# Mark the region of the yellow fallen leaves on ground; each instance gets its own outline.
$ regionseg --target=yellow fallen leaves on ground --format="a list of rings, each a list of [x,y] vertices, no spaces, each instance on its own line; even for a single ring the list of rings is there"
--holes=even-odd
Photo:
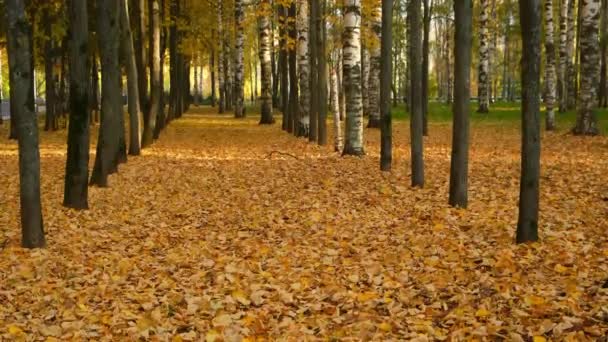
[[[111,176],[109,189],[90,188],[90,210],[79,212],[61,207],[65,161],[65,132],[41,132],[42,192],[48,248],[32,252],[19,248],[17,144],[6,140],[6,124],[0,130],[0,340],[148,340],[195,341],[360,340],[596,341],[608,332],[608,291],[601,286],[608,277],[608,178],[607,137],[577,138],[561,132],[544,134],[541,188],[541,244],[514,246],[518,185],[520,128],[512,124],[473,123],[470,168],[470,209],[453,209],[446,205],[451,134],[449,125],[431,124],[430,136],[425,139],[426,189],[410,189],[408,122],[395,122],[394,170],[389,174],[378,173],[379,131],[366,130],[365,158],[340,157],[330,146],[319,147],[280,131],[280,126],[260,127],[255,117],[236,121],[230,115],[219,116],[201,108],[172,123],[151,148],[121,167],[119,173]]]

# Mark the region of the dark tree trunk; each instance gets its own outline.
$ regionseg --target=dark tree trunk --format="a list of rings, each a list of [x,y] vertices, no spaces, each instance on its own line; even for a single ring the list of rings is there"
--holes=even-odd
[[[381,138],[380,169],[383,171],[390,171],[392,167],[392,123],[391,104],[392,62],[391,64],[392,43],[393,0],[384,0],[382,3],[382,22],[381,45],[380,76],[380,94],[381,116]]]
[[[34,107],[33,52],[32,29],[25,12],[26,0],[5,0],[7,14],[8,26],[7,36],[8,42],[11,108],[12,117],[11,123],[15,122],[18,133],[20,197],[20,207],[22,235],[22,246],[28,248],[35,248],[44,247],[45,243],[40,193],[40,162],[37,119]]]
[[[162,94],[161,73],[161,59],[160,42],[161,38],[160,25],[160,7],[159,0],[149,0],[149,7],[150,29],[150,64],[151,94],[149,110],[145,112],[144,123],[144,129],[142,139],[142,148],[152,145],[153,137],[158,114],[161,109]]]
[[[316,27],[317,25],[317,64],[318,74],[317,79],[318,99],[318,113],[319,117],[318,126],[318,144],[323,146],[327,144],[327,124],[328,102],[327,71],[326,48],[326,24],[324,20],[326,8],[326,0],[317,0]]]
[[[410,29],[411,45],[411,81],[412,103],[412,108],[410,124],[411,142],[411,156],[412,186],[419,187],[424,187],[424,171],[423,148],[423,113],[421,88],[422,82],[421,49],[421,0],[412,0],[410,6],[410,21],[411,25]]]
[[[285,27],[287,15],[287,9],[281,4],[279,4],[278,8],[279,24],[280,22],[279,33],[279,58],[278,58],[280,78],[280,106],[282,114],[282,129],[287,130],[289,96],[288,81],[288,63],[286,41],[286,31]]]
[[[3,114],[1,109],[2,105],[3,97],[4,93],[3,92],[3,81],[2,70],[3,66],[2,61],[2,54],[0,50],[0,125],[4,124],[3,123]]]
[[[91,123],[97,123],[100,121],[99,112],[99,80],[97,59],[96,54],[92,52],[91,61],[91,74],[90,83],[91,81],[90,90],[90,95],[89,101],[91,113]]]
[[[273,108],[283,108],[279,104],[280,96],[279,92],[280,76],[280,69],[277,65],[277,59],[276,55],[274,39],[275,33],[275,28],[274,24],[275,20],[271,20],[270,26],[271,30],[271,40],[270,44],[271,58],[272,87],[272,104]],[[276,12],[273,11],[273,17],[276,17]],[[274,1],[271,1],[271,6],[274,6]]]
[[[298,85],[297,62],[297,53],[295,48],[289,49],[289,83],[290,87],[289,100],[289,108],[287,130],[289,133],[293,133],[299,118],[299,106]],[[296,4],[294,0],[289,7],[289,34],[290,40],[296,42],[297,40],[296,15]]]
[[[141,150],[141,118],[140,101],[138,85],[138,73],[135,53],[134,52],[134,47],[129,14],[129,5],[128,0],[121,0],[120,16],[121,36],[121,48],[127,72],[128,102],[129,124],[129,155],[139,155]]]
[[[146,0],[133,0],[134,4],[134,11],[135,15],[134,20],[136,29],[136,33],[134,38],[136,65],[137,63],[138,86],[140,109],[143,113],[147,113],[149,109],[148,96],[148,76],[146,71],[148,64],[148,55],[146,52],[147,26],[148,20],[147,22],[145,13],[146,9]]]
[[[428,0],[423,0],[424,7],[423,26],[424,24],[423,31],[422,60],[422,88],[423,134],[424,136],[428,136],[428,106],[429,68],[430,27],[432,10],[433,5],[431,1],[430,5]]]
[[[98,35],[98,43],[100,54],[102,73],[101,121],[95,161],[90,183],[102,187],[108,187],[108,175],[116,171],[121,158],[121,133],[122,101],[120,81],[121,76],[119,64],[119,0],[97,0],[97,32],[105,32]]]
[[[211,48],[210,57],[210,67],[211,75],[210,73],[211,81],[211,106],[215,108],[216,102],[216,87],[215,66],[215,50]]]
[[[46,85],[45,100],[45,107],[46,111],[45,116],[45,124],[44,131],[56,131],[58,128],[58,123],[56,109],[57,109],[56,82],[56,78],[54,74],[55,54],[54,44],[52,34],[52,17],[47,10],[44,14],[44,26],[45,36],[44,50],[45,54],[44,58],[45,66],[45,81]]]
[[[165,1],[172,1],[170,0],[160,0],[160,11],[159,15],[160,29],[160,37],[159,72],[159,104],[157,113],[156,124],[154,130],[153,139],[155,140],[159,138],[161,132],[165,127],[167,123],[167,119],[165,114],[166,100],[164,83],[164,76],[165,64],[164,64],[168,34],[167,30],[162,26],[165,21]],[[179,31],[178,33],[178,45],[179,43]],[[178,58],[182,57],[178,54]]]
[[[607,66],[608,60],[608,0],[601,0],[601,39],[601,61],[600,76],[599,91],[598,107],[608,107],[608,83],[607,76],[608,70]]]
[[[178,113],[178,108],[179,102],[178,97],[180,96],[178,88],[179,68],[177,45],[178,36],[176,22],[172,19],[169,31],[169,45],[170,71],[170,84],[169,117],[176,117]],[[172,18],[176,18],[178,14],[178,5],[176,0],[171,0],[170,10]]]
[[[522,158],[520,185],[519,214],[517,227],[516,242],[520,243],[538,240],[539,185],[541,144],[540,135],[540,102],[539,98],[540,88],[541,35],[541,5],[540,0],[519,0],[522,41],[523,41],[522,56],[522,66],[521,70],[522,80]]]
[[[57,92],[57,96],[55,110],[55,122],[58,127],[58,120],[60,116],[65,118],[65,113],[67,109],[69,100],[68,80],[69,70],[67,51],[68,41],[66,37],[62,43],[60,59],[61,71],[59,86],[59,88]]]
[[[79,209],[88,209],[88,183],[89,143],[89,126],[90,114],[89,105],[90,77],[88,58],[88,21],[87,0],[69,1],[69,16],[71,37],[70,52],[70,112],[66,169],[63,205],[70,208]]]
[[[453,125],[452,146],[449,193],[449,205],[456,207],[466,208],[468,204],[468,169],[470,90],[471,49],[472,41],[472,12],[473,6],[471,0],[454,1],[455,23],[455,46],[454,50],[455,60],[454,70],[455,74],[453,117]]]

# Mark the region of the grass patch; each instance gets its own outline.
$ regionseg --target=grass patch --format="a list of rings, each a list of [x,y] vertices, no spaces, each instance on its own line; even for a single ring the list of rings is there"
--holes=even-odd
[[[497,102],[491,105],[490,109],[490,113],[486,114],[477,113],[477,102],[471,102],[471,121],[474,123],[509,123],[518,124],[521,120],[521,104],[509,102]],[[436,102],[429,102],[429,122],[451,123],[452,119],[452,110],[451,106],[444,103]],[[563,113],[556,112],[556,122],[559,128],[564,129],[568,129],[573,126],[575,122],[576,114],[574,110]],[[596,110],[599,126],[602,133],[608,132],[608,108],[600,108]],[[409,119],[409,113],[407,112],[404,104],[400,104],[392,109],[393,118],[397,120],[405,120]],[[543,124],[545,117],[544,107],[541,114]]]

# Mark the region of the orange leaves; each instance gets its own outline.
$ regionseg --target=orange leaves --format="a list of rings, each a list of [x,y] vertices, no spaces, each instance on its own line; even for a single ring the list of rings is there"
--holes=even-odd
[[[544,169],[552,178],[542,182],[541,215],[542,244],[519,246],[513,244],[518,185],[517,148],[519,141],[517,127],[482,125],[472,130],[470,209],[464,210],[447,207],[450,131],[447,125],[433,125],[427,142],[428,188],[410,189],[407,123],[395,121],[395,161],[393,173],[381,175],[377,170],[378,137],[375,131],[366,132],[368,157],[342,158],[331,150],[285,134],[276,127],[258,127],[256,117],[238,121],[204,112],[171,123],[157,143],[140,157],[131,159],[112,177],[110,189],[90,188],[90,211],[78,212],[61,208],[66,136],[42,132],[42,191],[49,242],[44,251],[26,251],[16,247],[19,242],[17,163],[14,144],[0,138],[0,188],[6,189],[0,200],[0,241],[8,241],[0,250],[0,340],[121,340],[218,341],[325,340],[492,340],[529,341],[535,337],[559,341],[593,341],[606,334],[608,291],[600,288],[608,273],[608,244],[604,238],[606,203],[598,200],[598,193],[587,189],[601,189],[608,161],[599,157],[596,164],[586,161],[597,154],[596,144],[577,141],[568,136],[546,137]],[[573,169],[583,166],[592,177],[573,180]],[[278,150],[299,157],[295,158],[270,152]],[[560,156],[570,150],[568,159]]]

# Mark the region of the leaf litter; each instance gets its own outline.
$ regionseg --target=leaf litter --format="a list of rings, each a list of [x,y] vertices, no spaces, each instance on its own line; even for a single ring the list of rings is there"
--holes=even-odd
[[[65,153],[65,132],[41,133],[42,187],[47,249],[30,251],[19,248],[17,155],[15,142],[0,141],[0,264],[0,339],[30,341],[150,339],[156,341],[367,340],[592,341],[601,339],[608,332],[608,290],[601,287],[608,276],[608,184],[608,138],[578,138],[559,132],[544,135],[543,146],[540,243],[518,246],[512,243],[517,214],[519,162],[519,127],[509,124],[473,123],[470,168],[470,209],[464,210],[447,206],[450,146],[450,125],[431,124],[431,137],[425,138],[426,188],[409,188],[409,140],[407,122],[396,122],[393,172],[384,175],[378,171],[379,132],[367,129],[365,158],[341,157],[330,146],[319,147],[280,131],[279,126],[259,127],[255,118],[240,120],[212,114],[209,109],[199,109],[172,123],[153,146],[121,167],[118,174],[111,176],[109,189],[90,188],[90,210],[79,212],[61,207]],[[0,131],[5,138],[7,124]]]

